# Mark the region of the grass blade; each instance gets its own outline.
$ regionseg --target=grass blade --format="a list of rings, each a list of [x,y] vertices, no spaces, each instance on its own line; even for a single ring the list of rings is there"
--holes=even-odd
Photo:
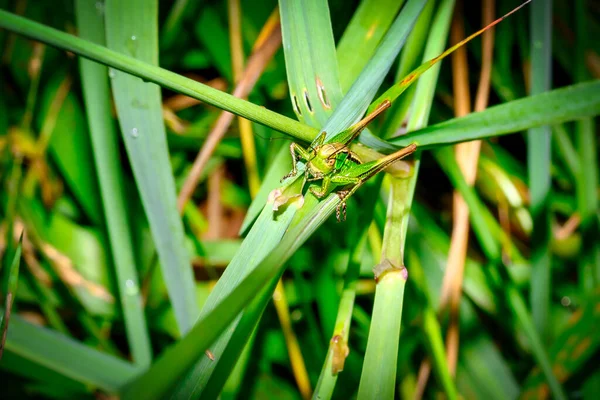
[[[380,264],[374,267],[375,279],[377,283],[371,324],[358,393],[358,398],[393,398],[395,390],[396,371],[404,292],[408,272],[404,265],[404,246],[406,230],[403,225],[408,222],[404,215],[408,212],[405,202],[406,191],[410,191],[409,180],[405,178],[392,178],[390,190],[387,217],[383,240],[383,245]]]
[[[446,357],[440,325],[436,318],[433,307],[429,306],[425,308],[422,326],[426,339],[426,345],[433,364],[434,370],[447,396],[452,399],[457,397],[455,386],[446,361]],[[427,125],[429,118],[441,64],[432,65],[430,74],[417,83],[415,98],[412,105],[413,111],[406,126],[409,132]],[[423,59],[430,59],[442,51],[448,36],[451,18],[455,1],[447,0],[442,2],[436,11],[425,49]],[[402,200],[409,210],[412,206],[414,195],[421,160],[417,159],[414,174],[408,178],[407,187]],[[426,382],[430,368],[422,368],[423,374],[419,376],[419,382]],[[403,218],[404,234],[405,239],[410,214],[406,213]],[[406,245],[401,242],[401,246]]]
[[[389,142],[397,146],[405,146],[414,142],[422,149],[428,149],[445,145],[495,136],[516,132],[533,127],[545,125],[550,125],[592,116],[600,114],[600,79],[567,87],[524,98],[489,108],[485,111],[478,113],[473,113],[461,118],[456,118],[412,132]]]
[[[378,47],[375,53],[353,84],[335,112],[321,129],[328,132],[328,138],[356,123],[367,109],[372,99],[375,95],[412,29],[426,2],[425,0],[409,0],[405,5]]]
[[[351,329],[352,316],[356,295],[356,288],[360,273],[360,269],[365,252],[367,237],[376,202],[379,197],[380,179],[374,179],[374,182],[369,183],[369,190],[366,190],[366,195],[361,202],[361,207],[364,211],[359,216],[356,225],[359,228],[351,231],[349,240],[354,246],[350,253],[345,274],[344,287],[341,293],[334,328],[325,359],[314,394],[312,399],[330,399],[337,383],[339,373],[343,372],[346,359],[349,353],[348,341]]]
[[[192,367],[194,372],[187,375],[175,391],[171,390],[169,394],[172,398],[196,397],[204,391],[213,371],[218,367],[221,357],[237,324],[231,325],[233,321],[239,320],[239,314],[265,286],[279,278],[283,265],[279,260],[289,257],[294,250],[281,246],[264,258],[265,251],[260,248],[268,245],[274,240],[263,240],[265,231],[271,236],[278,234],[282,236],[287,226],[280,223],[277,230],[261,231],[262,236],[249,234],[242,247],[213,290],[198,320],[190,332],[182,339],[165,352],[163,356],[143,375],[125,390],[123,398],[136,398],[155,399],[163,397],[175,383],[182,381],[181,376]],[[272,210],[267,206],[254,227],[264,227],[266,222],[272,219]],[[278,218],[290,221],[296,212],[294,204]],[[214,362],[204,356],[204,351],[209,347],[215,358]],[[253,268],[240,277],[241,263]],[[288,236],[287,243],[299,237],[298,227],[291,231],[298,235]],[[227,334],[220,334],[229,327]],[[252,256],[246,257],[252,249]]]
[[[550,126],[546,125],[530,129],[527,134],[527,156],[530,198],[530,209],[533,222],[533,230],[531,238],[531,262],[532,274],[530,282],[530,297],[532,309],[532,317],[537,330],[545,341],[549,340],[550,318],[551,271],[552,257],[550,249],[551,231],[551,217],[549,207],[549,199],[551,195],[551,145],[552,135]],[[551,87],[552,65],[552,38],[551,34],[552,20],[552,2],[538,2],[533,2],[530,15],[532,29],[531,34],[531,94],[536,94],[548,91]]]
[[[361,260],[365,246],[366,234],[363,234],[361,239],[357,242],[348,263],[344,285],[340,298],[334,331],[327,351],[327,355],[313,396],[314,399],[331,399],[337,381],[338,375],[343,369],[348,350],[348,342],[351,326],[352,312],[356,295],[356,284],[359,276]]]
[[[532,0],[527,0],[527,1],[500,18],[461,41],[448,49],[441,54],[424,63],[420,66],[410,73],[397,84],[393,86],[389,89],[371,104],[367,112],[370,113],[382,104],[385,100],[392,102],[398,97],[424,73],[437,63],[442,60],[447,56],[451,54],[457,49],[461,47],[477,36],[506,19],[507,17],[516,12],[530,2]]]
[[[596,355],[600,344],[600,336],[596,333],[597,327],[600,323],[600,313],[594,311],[600,301],[600,287],[596,287],[591,295],[587,296],[584,303],[578,312],[571,315],[566,327],[554,341],[549,351],[553,370],[560,371],[559,379],[564,383],[584,368],[589,361]],[[536,367],[528,376],[523,385],[521,398],[526,399],[537,398],[539,393],[547,391],[548,385],[541,370]]]
[[[60,71],[54,75],[52,84],[47,85],[41,101],[41,108],[38,114],[42,123],[40,136],[38,142],[41,151],[48,151],[58,166],[67,184],[73,192],[76,199],[90,219],[95,223],[99,223],[101,219],[101,205],[99,199],[98,186],[93,165],[86,162],[91,156],[91,149],[90,140],[86,130],[84,113],[74,93],[70,91],[71,83],[71,78]]]
[[[301,3],[293,0],[280,0],[281,23],[287,74],[292,105],[299,120],[319,129],[324,124],[341,100],[342,96],[338,74],[338,69],[328,4],[323,0],[314,0]]]
[[[378,44],[388,30],[400,8],[404,4],[404,0],[363,0],[354,14],[337,46],[337,59],[340,66],[340,82],[343,90],[347,91],[374,53]]]
[[[242,245],[215,286],[205,303],[199,317],[203,318],[214,310],[221,300],[233,293],[241,284],[242,279],[255,270],[263,258],[270,254],[280,241],[289,226],[296,211],[294,206],[289,207],[275,219],[272,208],[272,204],[268,203],[265,207],[245,239]],[[177,388],[170,394],[174,398],[202,395],[205,390],[217,390],[211,379],[220,379],[215,372],[219,367],[221,362],[226,362],[229,358],[224,356],[225,351],[229,349],[229,344],[243,316],[238,314],[241,309],[237,313],[233,323],[220,335],[217,341],[211,340],[208,344],[215,358],[214,362],[201,354],[195,358],[195,364],[190,372],[183,379],[176,375],[172,383],[179,382]],[[154,382],[151,378],[146,383]],[[253,305],[259,309],[261,305]],[[209,330],[216,329],[212,326]]]
[[[184,237],[183,226],[176,207],[176,191],[170,163],[162,114],[161,94],[158,86],[146,83],[137,78],[121,72],[110,71],[111,82],[122,134],[159,258],[162,274],[173,307],[180,332],[185,333],[191,328],[198,314],[194,283],[189,254],[184,246]],[[135,0],[123,1],[110,0],[106,3],[105,10],[107,43],[110,48],[153,64],[158,64],[158,5],[156,1]]]
[[[485,218],[483,204],[477,195],[473,187],[468,184],[463,173],[460,168],[451,147],[443,147],[434,152],[436,159],[450,179],[453,185],[463,198],[469,209],[469,219],[476,236],[486,255],[491,260],[496,261],[500,261],[501,253],[497,240],[493,235]]]
[[[515,316],[520,323],[522,328],[528,337],[535,357],[548,383],[554,398],[562,400],[567,398],[562,387],[556,377],[553,370],[548,356],[541,340],[537,332],[523,298],[514,285],[510,284],[503,288],[506,292],[508,301]]]
[[[4,279],[2,293],[4,299],[3,304],[4,309],[1,315],[0,324],[0,361],[2,358],[3,352],[5,345],[11,314],[18,283],[19,271],[22,247],[22,235],[14,252],[14,254],[4,254]],[[12,232],[9,231],[8,236],[8,240],[12,240]]]
[[[133,365],[122,360],[100,352],[51,330],[28,323],[18,316],[13,316],[5,347],[6,351],[16,354],[28,360],[57,372],[69,378],[109,392],[115,392],[140,371]]]
[[[134,362],[139,365],[148,366],[152,358],[150,344],[142,302],[139,291],[132,290],[139,286],[131,235],[128,223],[125,193],[118,148],[118,136],[111,116],[108,71],[103,65],[81,58],[80,67],[94,158],[97,173],[109,240],[117,278],[117,283],[128,340]],[[76,13],[80,36],[95,43],[103,44],[105,39],[103,15],[98,12],[95,3],[85,0],[76,0]]]
[[[316,129],[308,126],[249,102],[235,97],[188,78],[135,58],[89,42],[68,34],[5,11],[0,10],[0,27],[28,37],[74,53],[116,69],[139,77],[148,82],[152,82],[175,91],[189,96],[269,127],[281,132],[289,134],[301,140],[310,142],[318,133]],[[124,41],[120,47],[126,46]]]
[[[407,40],[400,55],[395,80],[399,80],[419,65],[426,44],[432,18],[437,5],[435,1],[430,1],[425,6]],[[408,112],[413,99],[416,88],[413,86],[401,99],[392,105],[385,118],[384,125],[381,130],[384,134],[384,139],[394,136],[402,126],[407,117]]]
[[[591,118],[586,118],[576,122],[576,144],[581,167],[576,179],[576,186],[577,206],[581,221],[580,225],[583,238],[583,251],[579,261],[579,272],[583,290],[589,292],[600,283],[600,246],[597,239],[600,232],[600,223],[595,215],[598,211],[599,200],[597,191],[598,179],[597,135],[594,122]],[[576,0],[575,6],[576,41],[575,54],[575,77],[578,82],[584,81],[587,77],[587,72],[585,68],[585,54],[587,50],[589,33],[586,28],[587,14],[585,0]],[[595,95],[600,98],[600,92]]]

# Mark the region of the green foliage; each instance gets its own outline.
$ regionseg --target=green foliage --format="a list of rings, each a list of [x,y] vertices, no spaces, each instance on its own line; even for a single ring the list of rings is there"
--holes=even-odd
[[[22,398],[90,398],[107,394],[127,399],[210,398],[313,398],[510,398],[594,398],[600,383],[600,370],[593,362],[599,351],[600,242],[597,118],[600,113],[598,65],[600,18],[590,2],[534,1],[496,25],[489,109],[452,119],[453,74],[461,72],[439,56],[447,47],[452,15],[464,17],[468,34],[481,28],[480,6],[462,13],[453,0],[362,1],[322,0],[213,1],[79,0],[51,2],[0,1],[0,240],[0,338],[2,394]],[[473,236],[468,243],[458,321],[460,338],[455,375],[447,359],[446,337],[452,318],[440,304],[451,242],[453,190],[467,203]],[[244,60],[270,35],[264,25],[275,10],[284,43],[245,100],[227,94],[235,87],[228,7],[240,6]],[[241,147],[238,125],[233,124],[209,160],[191,200],[179,214],[175,198],[198,150],[208,139],[220,108],[253,121],[256,147]],[[467,182],[452,144],[483,139],[475,186]],[[471,89],[475,89],[482,61],[481,41],[467,43]],[[262,183],[259,192],[251,197],[244,160],[253,151]],[[350,128],[384,101],[386,110],[359,135]],[[373,178],[373,173],[414,142],[419,151]],[[289,140],[294,141],[297,175],[279,183],[292,167]],[[497,5],[496,19],[520,4],[513,1]],[[326,169],[324,153],[335,147],[334,170]],[[310,192],[333,181],[320,200]],[[338,223],[332,215],[347,207],[347,221]],[[427,367],[433,377],[422,387]],[[340,187],[352,195],[340,200]]]

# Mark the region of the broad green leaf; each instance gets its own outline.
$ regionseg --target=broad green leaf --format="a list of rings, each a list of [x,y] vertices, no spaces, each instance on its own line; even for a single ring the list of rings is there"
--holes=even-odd
[[[323,0],[314,0],[301,3],[293,0],[280,0],[280,6],[283,46],[286,62],[286,69],[292,105],[299,120],[319,129],[326,121],[341,100],[342,96],[338,74],[338,68],[332,30],[327,2]]]
[[[176,190],[170,163],[163,120],[160,88],[130,75],[113,70],[109,72],[122,135],[158,255],[159,263],[180,332],[185,333],[191,328],[198,314],[198,308],[195,296],[194,279],[190,263],[190,256],[185,246],[183,226],[176,207]],[[105,4],[106,37],[109,48],[155,65],[158,64],[158,1],[131,0],[125,1],[110,0]],[[138,290],[135,283],[130,289]],[[127,286],[127,281],[119,283]]]

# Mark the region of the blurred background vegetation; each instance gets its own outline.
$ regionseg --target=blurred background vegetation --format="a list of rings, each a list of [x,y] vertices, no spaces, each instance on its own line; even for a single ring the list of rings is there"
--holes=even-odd
[[[519,5],[520,1],[404,1],[180,0],[172,1],[0,0],[0,86],[0,194],[1,314],[0,398],[161,398],[419,398],[597,398],[600,388],[600,240],[597,121],[600,105],[600,7],[596,1],[536,0],[423,75],[359,140],[373,149],[389,154],[392,146],[416,142],[425,150],[402,165],[407,173],[375,178],[348,201],[348,221],[338,223],[333,215],[335,195],[319,203],[307,196],[305,206],[296,212],[293,204],[274,219],[266,196],[291,168],[289,144],[312,138],[322,127],[335,134],[360,118],[373,98],[425,61]],[[148,66],[157,66],[304,123],[273,115]],[[43,26],[79,36],[88,42],[71,42]],[[88,43],[93,42],[129,56],[122,59]],[[222,108],[248,117],[257,123],[222,112]],[[81,53],[110,67],[75,56]],[[482,142],[449,145],[481,137]],[[373,266],[382,274],[374,281]]]

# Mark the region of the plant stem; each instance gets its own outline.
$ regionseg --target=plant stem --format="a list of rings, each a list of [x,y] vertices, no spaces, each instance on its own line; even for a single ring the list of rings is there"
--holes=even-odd
[[[531,252],[532,274],[530,282],[530,298],[532,309],[532,316],[537,330],[545,340],[549,340],[549,320],[552,258],[550,249],[551,227],[549,204],[551,189],[551,127],[546,125],[530,129],[527,134],[527,159],[530,194],[531,198],[530,209],[533,222],[533,231],[531,237]],[[552,2],[548,1],[532,2],[530,14],[532,28],[531,37],[531,94],[536,94],[548,91],[551,86],[552,64],[552,39],[551,35],[552,15]]]
[[[73,53],[141,78],[146,81],[155,83],[161,86],[189,96],[284,133],[289,134],[303,141],[310,142],[317,135],[318,130],[262,107],[228,94],[175,73],[103,47],[68,34],[5,11],[0,10],[0,27]]]
[[[377,284],[374,303],[373,315],[369,332],[368,341],[358,394],[358,399],[371,398],[394,398],[397,361],[404,291],[408,272],[404,266],[404,246],[406,231],[404,224],[408,221],[405,217],[409,210],[405,201],[407,191],[410,191],[409,179],[403,178],[392,178],[389,195],[388,212],[384,234],[381,261],[374,269]]]

